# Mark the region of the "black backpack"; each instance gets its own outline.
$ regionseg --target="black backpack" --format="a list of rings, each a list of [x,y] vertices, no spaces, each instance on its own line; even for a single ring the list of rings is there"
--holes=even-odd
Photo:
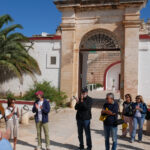
[[[146,120],[150,120],[150,110],[147,110],[146,116]]]
[[[131,103],[127,106],[129,107],[126,107],[125,111],[124,109],[124,115],[129,116],[133,116],[134,114],[133,107],[133,103]],[[126,103],[122,104],[125,105],[125,104]]]

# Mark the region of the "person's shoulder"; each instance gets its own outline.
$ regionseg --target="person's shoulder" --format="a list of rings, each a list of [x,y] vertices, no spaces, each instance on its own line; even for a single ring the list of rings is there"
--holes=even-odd
[[[51,103],[48,101],[50,100],[45,99],[44,100],[43,102],[47,104]]]
[[[124,101],[123,104],[124,106],[126,103],[126,101]]]
[[[119,106],[117,102],[115,101],[113,105],[117,107]]]
[[[88,96],[87,97],[88,100],[92,100],[92,97]]]
[[[39,102],[39,100],[37,98],[34,103],[34,104]]]
[[[104,107],[108,106],[108,103],[106,101],[103,106]]]

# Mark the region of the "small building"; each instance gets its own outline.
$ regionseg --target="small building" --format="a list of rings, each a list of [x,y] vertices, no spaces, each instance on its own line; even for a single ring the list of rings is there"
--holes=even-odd
[[[29,38],[30,41],[27,43],[24,44],[33,48],[28,49],[31,56],[36,59],[39,65],[41,71],[41,75],[34,75],[36,76],[36,80],[34,80],[28,75],[24,75],[23,78],[23,84],[20,84],[19,79],[15,78],[4,83],[0,85],[0,91],[1,93],[5,93],[9,91],[13,93],[18,96],[21,95],[23,95],[34,83],[36,81],[40,82],[45,80],[51,82],[52,86],[54,86],[57,88],[59,88],[60,70],[60,62],[61,42],[61,36],[57,35],[49,35],[45,33],[42,33],[42,35],[36,35],[32,37]]]

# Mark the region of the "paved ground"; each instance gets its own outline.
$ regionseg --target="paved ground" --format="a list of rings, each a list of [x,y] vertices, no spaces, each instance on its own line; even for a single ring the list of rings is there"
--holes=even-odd
[[[57,113],[53,111],[50,116],[50,121],[49,125],[50,129],[51,145],[51,150],[65,150],[70,149],[68,150],[73,150],[77,149],[78,144],[76,123],[75,118],[75,111],[71,109],[67,108],[57,112]],[[36,145],[36,131],[34,121],[31,121],[29,125],[27,126],[20,126],[20,134],[18,143],[17,148],[17,150],[33,150]],[[99,119],[100,109],[93,108],[92,113],[93,111],[93,117],[91,125],[93,144],[93,150],[104,150],[104,148],[103,127],[102,122],[99,121]],[[144,135],[143,141],[144,142],[139,144],[138,142],[132,143],[134,144],[129,143],[129,138],[125,139],[124,140],[119,138],[118,143],[118,150],[149,150],[150,148],[150,136],[146,136]],[[121,134],[121,130],[119,128],[119,135]],[[45,144],[43,144],[44,149],[45,148]]]
[[[93,97],[91,98],[100,99],[105,99],[106,98],[106,94],[111,92],[114,93],[115,99],[119,99],[120,97],[120,92],[118,91],[102,91],[92,90],[94,91],[89,91],[89,96]]]

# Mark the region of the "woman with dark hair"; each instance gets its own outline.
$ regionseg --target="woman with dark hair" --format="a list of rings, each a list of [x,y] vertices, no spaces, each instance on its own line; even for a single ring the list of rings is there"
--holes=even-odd
[[[130,136],[131,136],[133,128],[133,107],[132,96],[130,94],[126,94],[125,97],[125,102],[123,104],[123,113],[122,111],[124,122],[125,124],[129,124],[129,130]],[[127,133],[127,128],[123,128],[122,133],[122,137],[126,137]]]
[[[16,146],[18,134],[19,122],[18,124],[19,116],[19,111],[18,107],[15,106],[15,101],[17,100],[9,98],[7,103],[8,105],[7,109],[5,110],[6,122],[6,129],[9,130],[10,130],[10,138],[14,140],[14,150],[16,150]]]
[[[139,94],[136,98],[136,103],[133,104],[134,115],[133,120],[133,129],[131,139],[131,143],[133,143],[135,139],[137,127],[137,125],[139,125],[138,136],[138,141],[140,142],[142,141],[143,127],[143,126],[145,119],[147,111],[147,107],[145,103],[144,102],[143,97],[140,95]]]

